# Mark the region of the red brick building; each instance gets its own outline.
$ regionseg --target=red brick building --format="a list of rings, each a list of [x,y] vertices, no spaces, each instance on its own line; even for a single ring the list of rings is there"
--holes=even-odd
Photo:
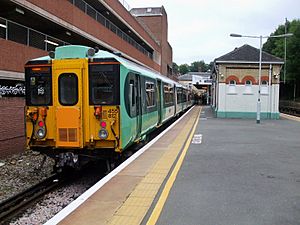
[[[24,102],[23,97],[14,98],[13,96],[24,94],[24,89],[21,84],[24,79],[24,64],[30,59],[46,55],[58,46],[72,44],[77,44],[100,48],[112,52],[119,52],[125,57],[142,65],[168,76],[172,75],[172,49],[167,40],[167,15],[163,7],[157,8],[133,9],[129,12],[129,7],[116,0],[0,0],[0,123],[0,157],[24,150],[24,140],[23,110]],[[145,13],[136,13],[136,11],[145,11]],[[153,12],[150,17],[149,10]]]

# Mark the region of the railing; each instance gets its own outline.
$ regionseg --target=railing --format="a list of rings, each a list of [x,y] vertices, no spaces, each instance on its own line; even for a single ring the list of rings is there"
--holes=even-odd
[[[145,48],[138,43],[132,38],[124,32],[113,23],[107,19],[100,13],[94,8],[83,0],[69,0],[70,4],[71,3],[80,9],[88,15],[97,21],[111,31],[130,44],[147,56],[152,59],[153,59],[153,54],[145,49]],[[124,5],[125,9],[127,7],[129,11],[129,5],[123,0],[118,0]]]
[[[54,51],[57,46],[69,45],[70,43],[65,42],[61,40],[45,34],[25,26],[6,19],[0,17],[0,38],[13,41],[16,42],[29,46],[43,50],[48,51]]]

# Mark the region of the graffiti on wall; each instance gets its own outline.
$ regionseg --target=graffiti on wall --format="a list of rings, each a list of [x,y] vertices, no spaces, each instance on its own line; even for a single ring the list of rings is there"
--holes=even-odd
[[[24,82],[20,81],[6,80],[0,80],[0,96],[5,97],[19,97],[25,96],[25,87]]]

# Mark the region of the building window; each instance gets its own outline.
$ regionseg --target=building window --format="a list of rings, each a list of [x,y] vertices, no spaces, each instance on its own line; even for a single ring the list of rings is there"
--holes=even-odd
[[[234,80],[229,80],[229,82],[227,94],[237,94],[236,89],[236,81]]]
[[[245,82],[245,86],[244,93],[242,93],[247,95],[248,94],[253,94],[252,87],[252,81],[250,80],[246,80]]]
[[[264,79],[261,83],[261,94],[264,95],[268,95],[269,91],[268,90],[268,82],[265,80]]]

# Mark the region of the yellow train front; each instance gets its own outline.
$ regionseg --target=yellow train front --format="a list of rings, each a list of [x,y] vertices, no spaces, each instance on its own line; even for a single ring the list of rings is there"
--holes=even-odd
[[[57,48],[51,59],[49,56],[29,61],[25,66],[26,94],[26,126],[27,146],[33,150],[38,151],[57,160],[57,167],[69,166],[74,167],[79,166],[79,159],[81,164],[93,158],[106,157],[106,154],[111,154],[120,151],[120,140],[119,112],[118,85],[119,63],[114,61],[91,62],[89,55],[94,55],[94,50],[83,46],[68,46]],[[101,154],[94,154],[92,150],[96,148],[113,149],[116,151],[102,151]],[[97,85],[93,94],[88,87],[92,85]],[[101,101],[100,103],[99,94],[101,95]],[[100,73],[102,77],[97,76]],[[85,148],[85,152],[81,151]]]

